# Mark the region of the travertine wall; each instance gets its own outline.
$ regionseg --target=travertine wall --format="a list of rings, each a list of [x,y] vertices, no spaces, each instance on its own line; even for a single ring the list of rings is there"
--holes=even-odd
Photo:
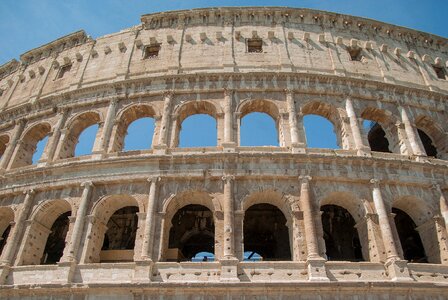
[[[233,295],[296,298],[299,288],[305,297],[393,297],[400,295],[441,299],[446,294],[448,273],[447,225],[448,221],[448,171],[447,80],[436,76],[435,69],[446,71],[448,52],[445,38],[370,20],[318,11],[282,8],[222,8],[163,13],[143,16],[141,25],[93,40],[80,31],[23,54],[20,62],[12,61],[0,67],[0,171],[0,234],[12,225],[1,256],[0,296],[14,299],[25,295],[45,298],[50,295],[102,298],[115,294],[121,297],[173,298],[182,293],[186,297],[213,295],[224,298]],[[251,205],[269,203],[280,209],[287,221],[292,261],[244,262],[244,214]],[[215,262],[166,262],[171,221],[176,211],[189,204],[203,205],[213,213]],[[319,209],[330,204],[344,207],[355,220],[364,262],[328,261]],[[110,215],[126,206],[138,207],[138,229],[132,262],[100,263],[101,249]],[[265,112],[275,119],[280,147],[240,147],[240,120],[250,112]],[[198,113],[211,115],[217,122],[217,146],[204,148],[177,148],[182,120]],[[429,264],[405,261],[391,208],[401,209],[411,217],[421,238]],[[321,115],[333,123],[341,150],[307,148],[302,118],[308,114]],[[68,210],[71,214],[64,253],[58,265],[39,265],[51,227],[57,217]],[[143,117],[153,117],[156,121],[150,150],[122,152],[124,137],[130,122]],[[372,152],[361,124],[364,119],[378,122],[384,130],[392,153]],[[93,123],[99,126],[92,155],[74,157],[74,150],[81,132]],[[417,129],[427,134],[437,150],[437,157],[427,157]],[[32,165],[31,158],[38,140],[50,136],[38,164]],[[250,38],[262,38],[262,53],[248,53],[247,43]],[[144,58],[145,46],[160,44],[158,57]],[[361,50],[361,61],[350,60],[350,49]]]

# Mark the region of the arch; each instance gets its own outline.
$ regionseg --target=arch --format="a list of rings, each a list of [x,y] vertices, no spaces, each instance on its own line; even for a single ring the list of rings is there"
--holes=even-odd
[[[278,123],[279,115],[280,115],[280,111],[277,105],[273,101],[258,99],[252,100],[254,99],[247,99],[249,100],[242,101],[238,107],[236,112],[239,112],[241,120],[245,116],[250,113],[257,112],[264,113],[270,116]]]
[[[72,210],[70,203],[62,199],[57,199],[55,200],[48,200],[43,202],[38,205],[31,215],[30,219],[31,221],[26,233],[25,247],[23,249],[22,259],[19,263],[23,265],[35,265],[45,263],[45,257],[47,256],[49,247],[46,247],[50,235],[54,234],[54,241],[58,243],[53,246],[58,248],[51,249],[53,257],[52,258],[51,263],[56,263],[62,257],[66,242],[68,227],[68,217]],[[56,233],[56,229],[52,227],[61,215],[65,215],[66,228],[61,228]]]
[[[321,199],[319,204],[321,207],[327,205],[334,205],[339,206],[347,210],[354,219],[356,223],[361,222],[367,212],[366,207],[362,200],[358,199],[355,195],[349,192],[343,191],[339,191],[337,192],[332,192],[328,194],[325,198]]]
[[[73,157],[75,156],[75,149],[80,137],[81,133],[87,128],[93,125],[98,124],[102,122],[102,118],[100,114],[96,111],[90,111],[81,113],[75,116],[68,122],[66,127],[67,131],[63,141],[62,140],[63,145],[59,154],[59,158],[62,159]]]
[[[45,138],[45,137],[49,135],[52,129],[51,125],[47,122],[42,122],[31,127],[26,130],[22,135],[21,142],[13,162],[11,166],[13,168],[20,167],[32,164],[33,155],[36,150],[38,142]]]
[[[277,207],[283,214],[287,220],[288,224],[292,224],[292,219],[291,217],[293,213],[293,209],[288,201],[283,194],[278,191],[270,189],[272,190],[265,190],[251,193],[244,198],[241,203],[241,210],[246,211],[250,207],[256,204],[267,203],[271,204]]]
[[[392,211],[395,215],[394,219],[397,237],[400,241],[403,258],[415,262],[441,263],[439,244],[435,224],[433,219],[434,213],[427,203],[421,199],[411,195],[407,195],[395,199],[392,204]]]
[[[355,220],[348,210],[338,205],[327,204],[320,207],[322,212],[321,218],[326,250],[326,255],[328,260],[358,261],[363,260],[363,256],[361,244],[358,231],[355,227],[356,223]]]
[[[390,111],[372,107],[366,107],[361,114],[361,117],[365,120],[373,121],[374,122],[367,133],[369,144],[372,151],[383,152],[391,152],[399,154],[403,152],[400,148],[400,140],[396,124],[397,124],[398,120]],[[385,138],[388,142],[386,144]]]
[[[174,147],[178,147],[179,144],[180,134],[183,122],[187,117],[195,115],[202,114],[208,115],[213,118],[217,121],[218,119],[218,113],[222,113],[213,103],[206,101],[190,101],[175,108],[174,113],[176,117],[173,124],[173,130],[171,146]]]
[[[287,220],[284,214],[277,206],[267,203],[259,203],[250,206],[245,212],[243,230],[244,252],[250,251],[261,256],[263,260],[291,260],[291,246],[289,230],[287,224]]]
[[[125,138],[130,124],[139,119],[146,118],[155,118],[156,114],[154,109],[152,106],[145,104],[131,104],[122,109],[117,115],[116,120],[118,120],[115,126],[111,141],[110,151],[112,152],[123,151]],[[152,134],[154,135],[154,131]]]
[[[305,130],[306,144],[308,148],[322,148],[335,149],[340,148],[338,144],[338,139],[335,128],[332,122],[325,118],[321,116],[313,114],[309,114],[303,117],[303,125]]]
[[[140,213],[145,211],[143,204],[130,195],[122,194],[117,194],[115,195],[108,195],[98,200],[92,208],[90,228],[88,229],[88,233],[91,237],[88,241],[85,247],[82,260],[86,263],[95,263],[103,261],[129,261],[135,254],[135,250],[124,252],[115,252],[103,253],[102,249],[105,239],[105,235],[108,229],[108,225],[109,221],[114,214],[116,212],[126,207],[137,207],[136,213]],[[134,249],[135,249],[136,245],[134,245]]]
[[[10,140],[10,138],[8,134],[3,134],[1,135],[0,136],[0,158],[2,157]]]
[[[169,240],[166,258],[168,261],[173,260],[177,261],[184,260],[191,260],[198,252],[204,252],[215,253],[215,226],[214,217],[212,211],[203,205],[189,204],[177,210],[177,211],[170,220]]]
[[[433,146],[436,150],[436,157],[441,158],[446,157],[448,146],[448,141],[447,134],[443,130],[434,120],[427,116],[421,115],[416,117],[415,122],[416,127],[424,133],[431,140],[427,143],[431,142]],[[428,149],[419,131],[419,134],[426,152],[428,153]]]
[[[9,235],[11,228],[11,222],[14,222],[14,219],[15,215],[13,210],[9,207],[0,207],[0,257],[2,253],[8,240]]]
[[[346,137],[345,139],[343,133],[344,129],[343,126],[342,117],[346,117],[344,110],[340,109],[329,103],[318,101],[310,101],[301,108],[301,112],[303,116],[310,115],[317,115],[322,117],[330,121],[333,125],[337,140],[337,145],[341,148],[346,149],[350,149],[350,143]]]
[[[187,117],[183,122],[179,133],[179,140],[178,147],[216,147],[218,140],[217,124],[217,120],[210,116],[205,114],[196,114]],[[197,134],[200,127],[200,134]]]

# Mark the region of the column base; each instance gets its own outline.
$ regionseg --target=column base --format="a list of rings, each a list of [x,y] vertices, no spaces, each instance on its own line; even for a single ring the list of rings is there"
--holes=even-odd
[[[68,284],[72,282],[73,282],[73,280],[77,265],[77,263],[74,259],[70,261],[58,262],[57,264],[60,271],[60,272],[57,273],[64,274],[65,274],[65,276],[61,276],[58,278],[52,281],[52,283],[61,284]]]
[[[6,264],[2,264],[4,265],[0,265],[0,285],[5,285],[9,274],[11,269],[11,266]]]
[[[357,150],[357,155],[359,156],[366,157],[370,157],[372,156],[371,151],[371,149],[369,148],[362,148]]]
[[[167,153],[168,146],[165,144],[158,144],[160,145],[155,145],[153,146],[154,154],[162,155]]]
[[[236,150],[236,146],[237,146],[235,142],[225,142],[220,145],[223,147],[223,152],[235,152]]]
[[[308,272],[308,280],[311,281],[329,281],[331,280],[327,277],[325,265],[326,260],[323,258],[310,258],[306,261]]]
[[[135,261],[135,266],[132,281],[134,283],[140,283],[142,284],[151,282],[152,270],[153,270],[154,262],[150,259],[147,260]]]
[[[291,146],[291,152],[294,153],[298,153],[305,154],[306,152],[306,148],[305,144],[301,143],[293,143]]]
[[[239,260],[233,257],[227,257],[229,258],[224,258],[220,259],[221,267],[221,272],[220,281],[223,282],[233,283],[240,282],[239,278],[238,277],[238,266]]]
[[[387,272],[389,277],[392,281],[413,281],[413,280],[410,276],[409,270],[407,266],[407,261],[405,260],[394,259],[390,259],[386,261],[385,266]]]

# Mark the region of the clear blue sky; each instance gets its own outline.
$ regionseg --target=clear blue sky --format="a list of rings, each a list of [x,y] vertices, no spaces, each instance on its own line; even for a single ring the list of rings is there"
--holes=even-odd
[[[2,32],[2,40],[0,50],[0,65],[14,58],[18,59],[22,53],[75,31],[82,29],[94,38],[139,24],[141,15],[160,11],[206,7],[231,6],[283,6],[309,8],[317,9],[364,17],[428,32],[448,38],[447,16],[448,12],[448,0],[428,0],[424,1],[410,0],[300,0],[293,1],[253,0],[248,1],[224,0],[217,1],[213,0],[202,1],[196,0],[169,1],[165,0],[110,0],[106,1],[92,0],[52,0],[0,0],[0,32]],[[254,140],[247,143],[260,144],[276,144],[276,134],[269,133],[261,125],[255,126],[244,133],[249,137],[265,137],[269,141]],[[204,126],[203,121],[210,127],[216,126],[213,121],[202,118],[193,118],[182,125],[185,130],[199,126]],[[196,136],[185,134],[181,138],[181,146],[194,146],[204,141],[204,136]],[[321,122],[316,133],[311,134],[317,138],[317,142],[331,140],[327,136],[323,137],[320,133],[326,124]],[[151,130],[153,124],[143,122],[140,131],[147,132]],[[128,149],[143,147],[137,145],[133,147],[128,140]],[[329,147],[335,147],[334,141],[324,146]],[[207,135],[213,140],[217,138],[212,134]],[[257,117],[254,122],[265,122]],[[151,135],[144,142],[150,143]],[[77,153],[89,152],[85,149]],[[305,120],[305,126],[311,121]],[[143,141],[137,136],[136,141]],[[214,141],[208,141],[207,143],[214,144]],[[308,140],[310,145],[315,142]],[[184,141],[191,140],[190,144]]]

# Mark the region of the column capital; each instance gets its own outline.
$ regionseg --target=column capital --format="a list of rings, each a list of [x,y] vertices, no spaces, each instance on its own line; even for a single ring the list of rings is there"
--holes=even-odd
[[[403,122],[397,121],[395,124],[395,126],[399,129],[404,129],[405,127]]]
[[[24,124],[28,121],[24,118],[20,119],[18,119],[14,121],[14,124],[17,125],[26,125]]]
[[[293,96],[294,94],[294,90],[290,88],[285,88],[284,91],[285,92],[287,96]]]
[[[225,97],[229,97],[233,95],[231,94],[233,94],[235,90],[232,88],[224,88],[224,93]]]
[[[82,182],[80,185],[80,186],[85,188],[89,188],[94,186],[94,183],[91,181],[84,181],[86,182]]]
[[[114,106],[118,103],[119,99],[117,96],[113,96],[115,97],[112,97],[109,103],[109,105]]]
[[[312,180],[312,176],[306,175],[300,175],[298,178],[301,183],[308,183]]]
[[[151,176],[147,178],[146,181],[150,183],[150,184],[154,182],[154,183],[158,182],[162,180],[162,177],[158,176]]]
[[[163,92],[163,94],[164,98],[168,98],[171,99],[174,95],[174,90],[167,90]]]
[[[373,178],[375,179],[370,179],[369,183],[370,182],[374,187],[379,187],[380,183],[380,181],[381,180],[377,179]]]
[[[340,118],[342,119],[342,121],[347,124],[351,123],[350,122],[350,117],[344,116]]]
[[[235,179],[235,176],[233,175],[225,174],[227,175],[223,175],[221,178],[224,182],[225,180],[225,183],[232,181],[236,180]]]
[[[27,195],[31,196],[35,194],[37,192],[33,189],[30,189],[25,191],[22,193],[26,195],[29,196]]]

